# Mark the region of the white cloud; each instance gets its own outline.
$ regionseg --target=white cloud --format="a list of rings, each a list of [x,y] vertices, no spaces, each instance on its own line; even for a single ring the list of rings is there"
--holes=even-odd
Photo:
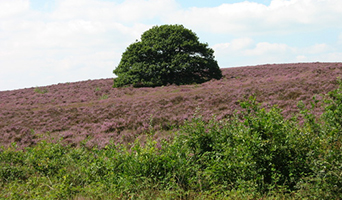
[[[337,44],[331,44],[322,40],[316,42],[311,31],[323,30],[327,28],[340,31],[342,27],[340,20],[342,16],[342,1],[338,0],[272,0],[268,6],[248,1],[231,4],[227,3],[216,7],[198,8],[183,8],[174,0],[125,0],[121,3],[105,0],[58,0],[51,10],[43,12],[31,9],[29,0],[0,0],[0,90],[51,84],[59,82],[73,81],[114,76],[111,71],[118,65],[122,53],[129,44],[140,38],[142,33],[155,25],[170,23],[181,24],[206,38],[215,51],[215,55],[221,67],[277,62],[315,61],[319,60],[326,61],[341,61],[341,54],[342,34],[339,35]],[[295,35],[300,32],[306,34],[314,39],[298,47],[295,43],[290,44],[286,42],[290,36]]]
[[[244,58],[248,58],[248,62],[251,63],[256,64],[275,63],[279,63],[294,62],[296,53],[295,55],[296,48],[291,47],[286,44],[280,43],[259,42],[253,47],[255,48],[250,48],[242,51],[241,54]]]
[[[334,61],[337,62],[341,62],[342,55],[342,51],[340,52],[336,52],[330,53],[320,56],[321,60],[325,61],[334,62]]]
[[[69,19],[80,18],[90,20],[98,20],[128,22],[134,22],[141,21],[163,16],[168,14],[174,10],[178,5],[172,0],[129,0],[123,1],[120,5],[114,2],[93,0],[59,0],[58,2],[56,11],[51,15],[55,19],[62,19],[64,20]]]
[[[11,17],[11,16],[20,14],[28,10],[29,8],[29,1],[27,0],[0,0],[0,19],[2,18]]]
[[[218,59],[221,67],[234,66],[242,66],[247,65],[260,64],[274,62],[274,63],[279,62],[283,63],[286,62],[295,61],[297,50],[296,48],[288,46],[289,45],[281,43],[259,42],[254,41],[250,38],[237,38],[228,43],[222,43],[214,45],[213,48],[215,51],[216,58]]]
[[[326,52],[330,50],[331,49],[333,48],[328,45],[324,43],[321,44],[316,44],[306,49],[307,53],[310,54],[317,54]]]
[[[258,56],[268,54],[274,54],[285,53],[291,50],[289,46],[285,44],[272,43],[264,42],[259,42],[254,49],[249,49],[245,51],[245,55],[252,56]]]
[[[164,1],[160,0],[149,0],[143,1],[127,0],[120,4],[106,1],[92,0],[57,0],[56,9],[49,13],[30,10],[28,0],[18,0],[4,1],[0,0],[0,65],[1,71],[0,80],[10,82],[14,78],[25,76],[9,86],[1,84],[0,89],[52,84],[65,81],[67,77],[72,81],[104,77],[113,77],[112,70],[118,65],[122,53],[128,45],[138,39],[142,33],[152,26],[144,21],[163,14],[167,14],[176,4],[171,0]],[[6,14],[4,8],[11,11]]]
[[[223,4],[220,6],[212,8],[197,8],[195,7],[190,9],[177,12],[170,16],[168,20],[175,23],[180,22],[187,25],[191,27],[195,27],[199,29],[205,29],[213,32],[220,33],[227,33],[245,31],[247,30],[246,22],[253,23],[258,20],[260,13],[266,6],[260,4],[248,2],[246,2],[231,4]]]
[[[340,33],[338,37],[338,39],[337,43],[341,45],[342,43],[342,33]]]
[[[133,21],[138,21],[145,18],[150,19],[151,19],[157,16],[161,17],[166,16],[173,12],[176,9],[177,5],[174,0],[147,0],[143,1],[139,0],[128,0],[121,4],[118,8],[118,16],[122,17],[122,20]]]
[[[248,47],[253,44],[253,40],[250,38],[244,37],[246,38],[240,38],[234,39],[229,43],[223,43],[217,44],[212,47],[215,51],[227,51],[232,52],[230,51],[235,51],[247,48]]]
[[[232,4],[223,4],[217,7],[207,8],[192,8],[188,10],[180,11],[169,17],[169,22],[180,22],[188,26],[203,30],[209,30],[216,33],[225,33],[237,35],[250,35],[264,33],[289,33],[301,31],[310,31],[313,29],[323,29],[329,27],[342,27],[340,20],[342,17],[342,1],[338,0],[328,0],[324,1],[320,0],[273,0],[269,6],[248,1]]]
[[[307,61],[308,59],[306,56],[302,55],[298,55],[296,58],[296,60],[300,62],[301,61]]]
[[[336,62],[341,61],[341,53],[337,52],[333,47],[325,43],[311,45],[311,46],[299,48],[300,47],[290,46],[284,43],[256,42],[249,38],[237,38],[228,43],[220,43],[213,46],[216,56],[220,62],[221,67],[234,66],[254,65],[258,64],[271,63],[279,63],[300,62],[323,61],[334,61]]]

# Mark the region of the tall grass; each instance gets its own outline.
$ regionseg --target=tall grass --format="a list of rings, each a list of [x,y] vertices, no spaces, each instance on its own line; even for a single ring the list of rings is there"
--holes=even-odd
[[[291,118],[284,118],[281,109],[275,106],[265,110],[253,96],[240,103],[242,110],[233,114],[229,119],[218,120],[214,116],[211,121],[203,120],[199,112],[190,120],[181,126],[180,130],[171,141],[154,141],[152,135],[144,144],[137,140],[129,145],[112,144],[101,148],[87,148],[84,144],[77,148],[56,143],[39,142],[36,146],[19,149],[14,142],[11,147],[0,149],[0,198],[11,199],[200,199],[342,199],[342,149],[341,145],[342,99],[342,81],[340,87],[324,96],[320,105],[314,98],[312,105],[308,108],[299,103],[301,112]],[[324,106],[324,113],[318,117],[313,114],[316,105]]]

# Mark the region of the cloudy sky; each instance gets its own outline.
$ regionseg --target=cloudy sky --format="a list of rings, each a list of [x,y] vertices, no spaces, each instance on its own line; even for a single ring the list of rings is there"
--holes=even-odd
[[[108,78],[114,77],[112,70],[117,66],[126,47],[140,37],[142,33],[155,25],[170,24],[182,24],[196,33],[202,42],[208,43],[210,47],[214,49],[217,61],[222,68],[272,63],[321,62],[342,62],[342,0],[240,0],[91,0],[0,0],[0,91],[93,79]]]

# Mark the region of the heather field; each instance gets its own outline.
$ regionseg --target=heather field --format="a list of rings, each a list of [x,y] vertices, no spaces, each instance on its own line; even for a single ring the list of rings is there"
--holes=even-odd
[[[236,109],[241,109],[238,102],[252,95],[266,107],[277,105],[281,108],[284,116],[288,117],[298,111],[297,104],[301,100],[307,105],[314,95],[322,94],[337,88],[337,77],[342,77],[342,63],[304,63],[302,64],[288,64],[266,65],[231,68],[222,69],[224,77],[220,81],[215,80],[199,85],[172,86],[151,88],[112,88],[113,79],[92,80],[73,83],[66,83],[50,86],[0,92],[0,145],[6,146],[14,142],[19,146],[24,147],[35,144],[42,139],[50,140],[63,138],[63,142],[77,146],[82,141],[88,140],[86,145],[90,148],[94,146],[104,147],[111,141],[115,143],[126,143],[133,142],[137,137],[141,137],[152,129],[156,132],[155,139],[173,136],[171,131],[198,112],[208,121],[214,114],[219,120],[231,116]],[[318,109],[317,115],[322,111]]]
[[[201,84],[147,88],[112,88],[113,79],[95,80],[0,92],[0,199],[73,199],[77,200],[100,199],[342,199],[342,80],[342,63],[299,63],[290,64],[262,65],[222,69],[224,77],[220,80],[215,80]]]

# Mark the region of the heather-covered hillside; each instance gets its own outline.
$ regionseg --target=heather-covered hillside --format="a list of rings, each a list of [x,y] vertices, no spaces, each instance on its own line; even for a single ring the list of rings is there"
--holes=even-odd
[[[63,138],[64,142],[78,145],[82,140],[89,147],[96,145],[102,147],[110,142],[132,142],[137,137],[152,130],[156,131],[155,138],[164,137],[171,133],[171,129],[175,128],[186,120],[191,118],[196,112],[203,115],[205,119],[211,119],[213,114],[219,119],[231,116],[235,109],[239,109],[239,101],[251,95],[255,95],[258,101],[267,107],[276,104],[283,109],[284,116],[289,116],[297,111],[297,102],[302,101],[308,105],[314,95],[325,93],[337,88],[337,78],[342,76],[342,63],[304,63],[299,64],[288,64],[266,65],[231,68],[222,69],[224,77],[220,80],[215,80],[199,85],[171,86],[151,88],[112,88],[113,83],[112,79],[106,79],[54,85],[50,86],[0,92],[0,145],[7,145],[14,142],[21,146],[29,146],[44,138],[49,140]],[[318,115],[320,110],[316,110]]]

